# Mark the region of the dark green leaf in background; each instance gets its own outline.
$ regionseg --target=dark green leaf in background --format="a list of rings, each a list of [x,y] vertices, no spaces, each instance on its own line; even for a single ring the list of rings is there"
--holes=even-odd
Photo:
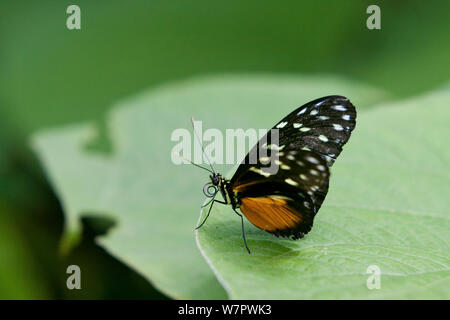
[[[49,284],[44,282],[44,279],[40,275],[41,267],[38,262],[31,259],[30,249],[22,237],[17,227],[9,214],[15,214],[15,212],[10,212],[11,208],[8,208],[5,203],[0,202],[0,239],[0,299],[44,299],[49,297]],[[21,277],[12,276],[19,273]]]

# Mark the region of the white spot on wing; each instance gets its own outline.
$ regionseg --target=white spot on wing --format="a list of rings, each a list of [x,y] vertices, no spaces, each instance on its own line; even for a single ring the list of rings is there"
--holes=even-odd
[[[284,128],[288,122],[283,122],[279,123],[276,127],[277,128]]]
[[[312,163],[318,164],[320,162],[315,158],[310,156],[305,159]]]
[[[294,128],[298,128],[302,126],[302,124],[300,123],[294,123],[293,126]]]
[[[321,101],[315,104],[316,108],[317,107],[321,105],[326,101],[324,100]]]
[[[284,145],[282,146],[281,147],[275,144],[271,144],[266,146],[267,149],[280,151],[281,150],[285,147]]]
[[[350,115],[346,114],[348,115],[344,115],[343,114],[342,119],[348,121],[350,120]]]
[[[301,115],[301,114],[305,113],[307,108],[305,107],[297,113],[297,115]]]
[[[268,197],[275,200],[293,200],[290,198],[285,196],[279,195],[269,195]]]
[[[339,111],[346,111],[347,109],[345,106],[341,105],[334,105],[336,106],[332,106],[332,109]]]
[[[319,140],[320,140],[324,142],[328,142],[328,138],[326,137],[327,136],[321,135],[319,136]]]
[[[289,184],[294,186],[298,186],[298,183],[295,181],[289,178],[288,178],[284,180],[286,181],[285,182]]]
[[[333,128],[337,131],[342,131],[343,129],[343,127],[339,124],[333,124]]]

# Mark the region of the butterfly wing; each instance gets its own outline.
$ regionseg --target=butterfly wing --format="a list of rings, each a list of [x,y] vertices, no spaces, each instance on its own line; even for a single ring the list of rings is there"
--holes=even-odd
[[[356,109],[347,97],[339,96],[327,96],[310,102],[300,107],[292,112],[284,118],[273,128],[279,128],[279,144],[290,148],[310,150],[319,154],[326,160],[330,167],[342,151],[342,147],[349,139],[352,131],[355,127],[356,123]]]
[[[321,206],[328,191],[329,177],[328,167],[332,165],[342,150],[343,145],[347,142],[356,123],[356,112],[355,108],[348,99],[342,96],[328,96],[310,102],[296,109],[275,125],[272,129],[278,129],[278,144],[272,144],[271,131],[264,138],[265,144],[258,143],[248,154],[237,170],[231,180],[234,192],[239,198],[241,211],[254,225],[275,235],[301,237],[311,229],[314,217]],[[266,167],[259,162],[253,165],[251,159],[261,159],[261,148],[270,149],[272,160],[274,153],[279,159],[279,170],[274,174],[269,173]]]
[[[240,201],[240,209],[247,219],[256,226],[278,236],[292,237],[296,239],[309,232],[313,224],[313,220],[323,201],[328,190],[329,170],[325,160],[315,153],[303,150],[286,149],[278,153],[279,168],[276,174],[271,175],[267,167],[259,162],[254,165],[248,166],[246,171],[231,181],[234,192]]]

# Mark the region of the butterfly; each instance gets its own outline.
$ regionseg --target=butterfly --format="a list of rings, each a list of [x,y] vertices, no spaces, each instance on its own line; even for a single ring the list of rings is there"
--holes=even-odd
[[[210,182],[204,185],[203,192],[207,198],[202,208],[210,204],[207,215],[196,229],[200,228],[206,222],[215,203],[230,205],[236,214],[241,218],[242,234],[246,250],[250,253],[245,236],[243,215],[255,226],[276,236],[298,239],[303,237],[311,230],[315,216],[319,210],[328,192],[330,175],[330,168],[341,152],[344,144],[348,141],[356,123],[356,109],[347,97],[334,95],[323,97],[307,103],[293,111],[276,124],[250,151],[239,166],[230,180],[215,172],[210,162],[211,170],[202,167],[210,172]],[[276,170],[269,170],[267,160],[274,161]],[[223,200],[215,199],[220,192]]]

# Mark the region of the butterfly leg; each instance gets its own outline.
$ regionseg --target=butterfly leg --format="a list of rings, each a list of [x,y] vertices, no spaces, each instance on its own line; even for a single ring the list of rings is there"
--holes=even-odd
[[[242,214],[241,214],[236,211],[237,210],[233,208],[234,212],[241,218],[242,234],[245,246],[249,254],[251,254],[251,253],[248,247],[246,240],[244,227],[244,223]]]
[[[213,199],[213,200],[209,202],[211,202],[211,206],[210,206],[207,214],[205,218],[199,226],[194,229],[197,230],[201,227],[202,227],[204,223],[205,223],[209,216],[214,203],[217,202],[222,204],[226,204],[226,202],[218,200]],[[204,207],[203,205],[202,208]]]
[[[207,206],[213,201],[214,201],[214,198],[212,199],[205,204],[200,207],[203,208]]]

